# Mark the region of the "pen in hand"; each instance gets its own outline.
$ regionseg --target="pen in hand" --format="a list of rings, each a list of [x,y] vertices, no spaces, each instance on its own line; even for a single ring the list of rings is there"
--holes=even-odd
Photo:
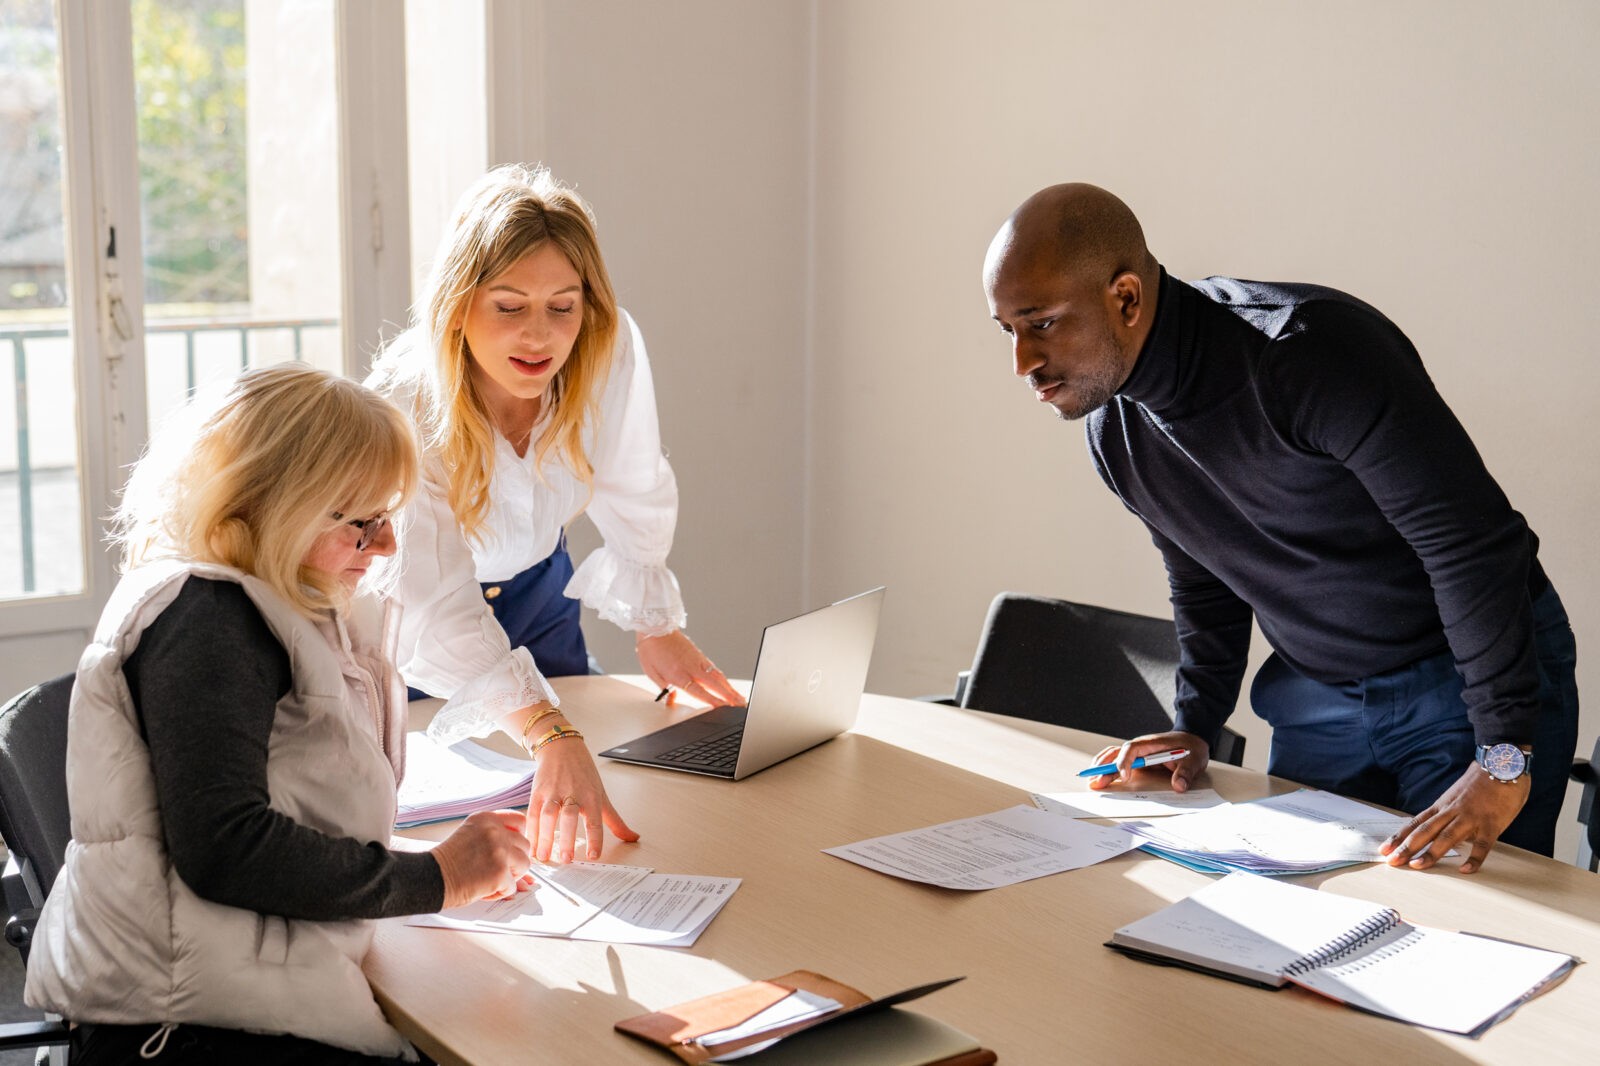
[[[574,905],[582,906],[583,902],[571,892],[556,882],[550,875],[546,874],[534,867],[530,867],[528,873],[537,881],[545,885]]]
[[[1132,770],[1168,763],[1184,758],[1189,754],[1189,749],[1173,749],[1162,752],[1135,758],[1131,765]],[[1078,777],[1102,776],[1118,772],[1118,765],[1113,762],[1095,766],[1079,772]]]

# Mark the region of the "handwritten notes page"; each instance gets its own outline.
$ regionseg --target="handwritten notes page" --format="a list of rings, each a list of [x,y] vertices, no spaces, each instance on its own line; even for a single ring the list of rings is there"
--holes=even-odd
[[[1003,811],[835,847],[823,852],[893,876],[954,889],[977,890],[994,888],[1087,866],[1125,853],[1138,845],[1138,840],[1121,830],[1074,821],[1024,805]]]
[[[1372,903],[1330,893],[1281,892],[1284,885],[1269,879],[1237,872],[1113,933],[1112,944],[1275,986],[1285,983],[1284,971],[1296,961],[1347,935],[1351,930],[1399,919],[1391,911]]]
[[[1575,962],[1571,955],[1452,931],[1402,925],[1383,944],[1338,965],[1322,966],[1291,978],[1296,984],[1352,1006],[1427,1027],[1477,1036],[1570,971]]]
[[[1477,1036],[1571,970],[1575,958],[1559,952],[1477,936],[1407,924],[1393,908],[1243,873],[1233,873],[1150,915],[1115,931],[1109,944],[1113,948],[1272,985],[1292,983],[1354,1007],[1422,1026]]]
[[[577,862],[562,866],[534,866],[535,887],[503,900],[481,901],[435,914],[413,916],[406,924],[474,931],[666,946],[691,946],[742,882],[736,878],[658,874],[645,867]]]

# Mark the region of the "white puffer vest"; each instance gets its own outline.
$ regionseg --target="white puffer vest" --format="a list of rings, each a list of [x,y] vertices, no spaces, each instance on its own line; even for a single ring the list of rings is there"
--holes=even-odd
[[[393,827],[396,787],[404,769],[405,691],[391,662],[398,610],[367,597],[342,620],[310,621],[255,578],[229,568],[165,561],[140,568],[120,581],[79,664],[70,710],[67,770],[73,841],[39,920],[30,954],[25,997],[29,1004],[84,1023],[192,1023],[269,1033],[288,1033],[375,1055],[413,1057],[409,1044],[384,1019],[360,967],[374,934],[372,921],[317,922],[288,919],[205,901],[187,887],[168,860],[150,763],[122,668],[144,631],[176,597],[189,575],[237,582],[256,605],[291,659],[292,689],[278,702],[269,744],[267,774],[272,807],[301,824],[327,834],[387,843]]]

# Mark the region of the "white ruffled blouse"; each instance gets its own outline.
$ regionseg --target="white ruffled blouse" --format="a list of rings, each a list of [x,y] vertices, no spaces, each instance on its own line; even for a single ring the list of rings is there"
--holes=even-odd
[[[611,375],[600,400],[597,423],[584,431],[585,450],[594,468],[593,493],[554,455],[537,468],[532,446],[523,458],[498,433],[488,515],[476,543],[464,538],[449,506],[441,464],[435,459],[425,462],[422,488],[394,523],[399,544],[398,596],[403,605],[399,654],[403,674],[412,685],[450,696],[431,724],[430,734],[445,742],[489,733],[500,716],[540,700],[559,701],[525,647],[514,649],[485,601],[479,582],[506,581],[548,557],[557,547],[565,524],[586,508],[604,542],[579,565],[564,592],[622,628],[656,636],[684,627],[686,617],[678,582],[666,564],[676,523],[678,488],[661,447],[652,376],[642,337],[630,315],[620,310]]]

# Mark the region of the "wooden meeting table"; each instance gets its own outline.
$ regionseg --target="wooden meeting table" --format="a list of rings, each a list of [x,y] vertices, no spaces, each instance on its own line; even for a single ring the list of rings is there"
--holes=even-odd
[[[673,1057],[613,1031],[614,1021],[790,970],[811,969],[876,996],[953,975],[968,978],[911,1006],[973,1035],[1005,1063],[1034,1066],[1128,1058],[1175,1063],[1592,1062],[1600,1013],[1600,972],[1587,965],[1475,1041],[1362,1014],[1297,989],[1272,991],[1122,957],[1102,946],[1113,930],[1192,892],[1212,879],[1139,851],[1094,866],[989,891],[963,892],[899,880],[822,853],[820,849],[1026,804],[1029,792],[1083,789],[1076,774],[1105,742],[1097,735],[911,700],[867,695],[854,731],[738,783],[600,760],[610,797],[642,839],[635,845],[608,842],[602,861],[648,866],[662,872],[739,877],[743,884],[691,949],[672,949],[410,927],[401,918],[382,921],[366,969],[380,1002],[396,1026],[439,1063],[669,1064]],[[1502,846],[1476,875],[1460,876],[1451,860],[1426,873],[1367,864],[1291,881],[1394,906],[1412,923],[1500,936],[1600,960],[1600,874]],[[596,752],[694,712],[657,703],[643,678],[593,677],[556,679],[565,710]],[[1257,798],[1296,787],[1251,771],[1213,763],[1207,783],[1231,801]],[[428,826],[413,833],[442,839],[450,826]],[[490,746],[515,749],[503,735]]]

